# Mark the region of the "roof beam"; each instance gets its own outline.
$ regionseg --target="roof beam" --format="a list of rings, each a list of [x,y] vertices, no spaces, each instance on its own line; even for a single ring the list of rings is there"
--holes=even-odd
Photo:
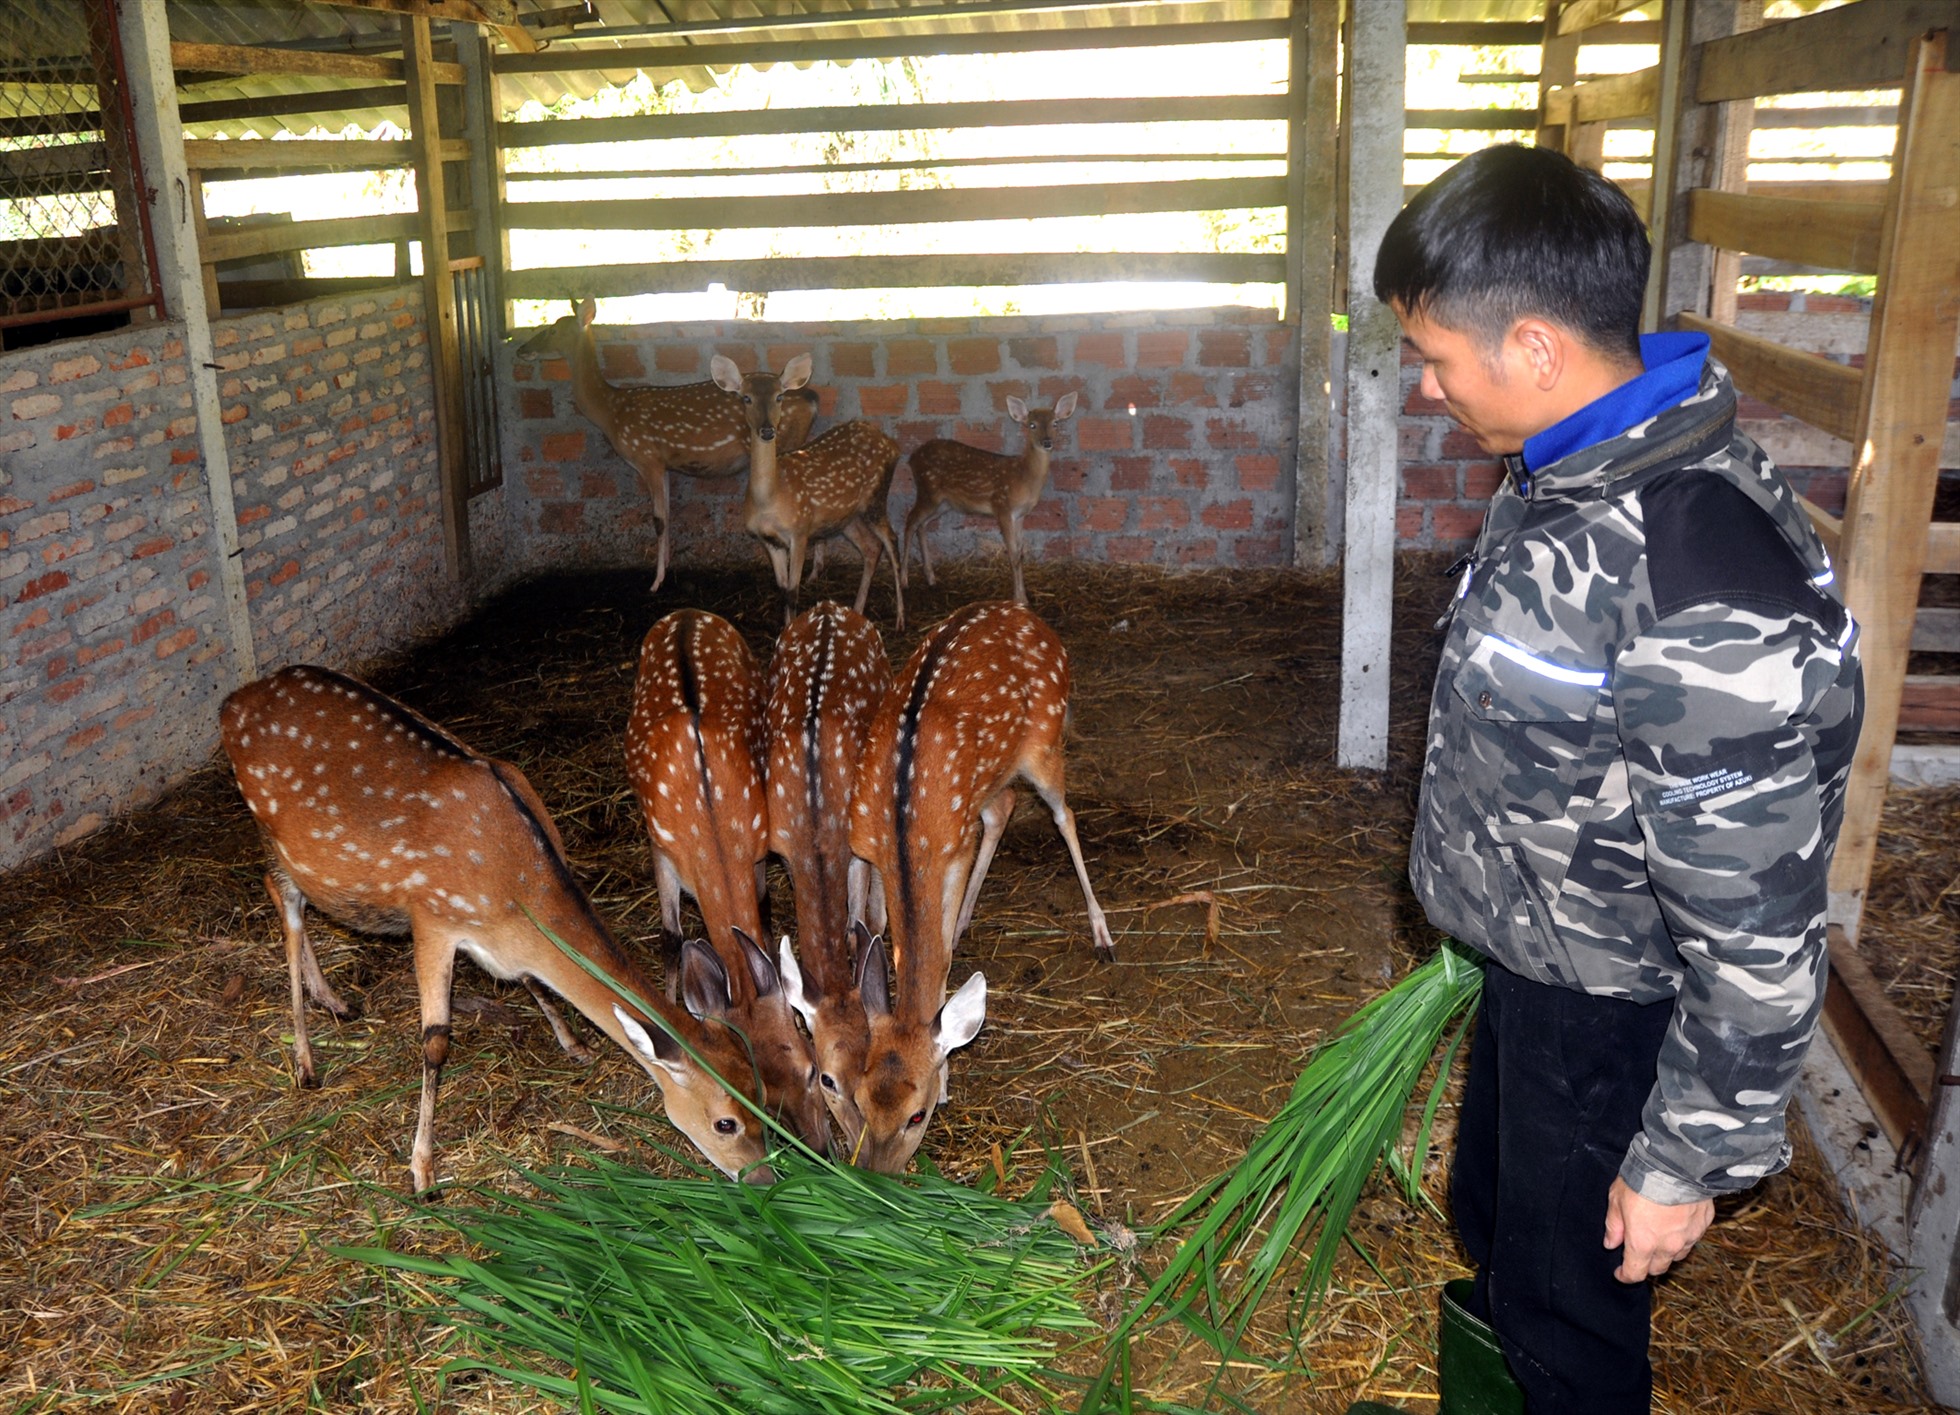
[[[415,17],[431,20],[448,20],[500,28],[520,24],[515,0],[322,0],[327,4],[339,7]]]
[[[171,45],[171,60],[180,77],[185,71],[249,75],[296,75],[318,77],[403,81],[407,72],[403,59],[314,50],[177,42]],[[454,63],[432,64],[437,83],[461,84],[462,67]]]
[[[736,16],[658,25],[623,26],[584,31],[557,41],[563,43],[601,40],[742,33],[759,29],[775,31],[846,27],[873,24],[887,27],[921,22],[1063,12],[1155,10],[1163,0],[968,0],[964,3],[943,3],[899,10],[852,11]],[[1190,3],[1210,5],[1222,0],[1186,0]],[[1275,5],[1275,16],[1284,7]]]

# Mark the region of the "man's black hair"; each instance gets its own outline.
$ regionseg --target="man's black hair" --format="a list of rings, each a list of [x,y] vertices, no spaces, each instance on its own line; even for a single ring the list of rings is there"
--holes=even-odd
[[[1468,156],[1422,188],[1392,222],[1380,245],[1374,271],[1375,296],[1495,347],[1520,318],[1539,317],[1570,329],[1603,355],[1638,358],[1638,333],[1651,251],[1644,227],[1631,201],[1612,182],[1550,148],[1497,145]]]

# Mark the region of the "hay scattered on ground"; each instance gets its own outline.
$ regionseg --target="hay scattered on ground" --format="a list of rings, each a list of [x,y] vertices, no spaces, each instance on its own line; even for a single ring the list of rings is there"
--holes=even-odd
[[[327,1246],[387,1243],[400,1222],[419,1068],[414,987],[403,945],[313,925],[327,975],[366,1010],[349,1024],[313,1014],[324,1085],[307,1093],[291,1085],[284,964],[254,831],[231,783],[212,768],[146,812],[0,884],[0,1381],[0,1409],[80,1405],[135,1411],[411,1411],[435,1396],[444,1338],[408,1316],[415,1279],[333,1259]],[[1402,880],[1436,614],[1449,588],[1437,565],[1403,577],[1394,669],[1394,760],[1384,781],[1331,769],[1338,682],[1338,578],[1269,573],[1183,576],[1108,567],[1034,567],[1029,591],[1072,650],[1077,690],[1069,793],[1121,961],[1094,964],[1067,856],[1044,814],[1024,810],[1007,833],[955,972],[984,968],[991,984],[988,1028],[953,1064],[951,1104],[936,1117],[927,1152],[956,1178],[998,1167],[1011,1193],[1033,1183],[1049,1150],[1068,1162],[1077,1203],[1112,1235],[1146,1225],[1237,1155],[1286,1094],[1313,1042],[1433,946]],[[377,683],[526,770],[560,823],[576,868],[627,940],[650,941],[658,920],[643,825],[622,770],[620,742],[639,638],[660,612],[694,603],[728,614],[764,651],[777,619],[760,563],[719,573],[683,568],[649,601],[643,573],[559,578],[516,588],[440,644],[373,672]],[[1663,1411],[1905,1411],[1925,1408],[1905,1322],[1882,1251],[1846,1220],[1814,1155],[1800,1140],[1798,1164],[1728,1212],[1694,1260],[1663,1285],[1656,1333]],[[628,1107],[657,1104],[640,1070],[610,1048],[588,1069],[564,1058],[528,997],[460,969],[456,1037],[436,1125],[442,1175],[514,1187],[509,1167],[575,1159],[597,1144],[658,1168]],[[1379,1269],[1345,1258],[1308,1348],[1318,1377],[1230,1372],[1262,1411],[1339,1411],[1358,1393],[1434,1410],[1434,1290],[1462,1269],[1447,1227],[1384,1190],[1364,1202],[1356,1229]],[[1217,1374],[1199,1351],[1146,1344],[1139,1371],[1155,1394],[1191,1399]],[[948,567],[937,591],[914,582],[918,625],[1006,586],[998,563]],[[500,1414],[549,1408],[488,1377],[452,1381],[442,1409]],[[1950,907],[1952,870],[1931,840],[1912,845],[1899,888]],[[1097,1294],[1099,1316],[1112,1320],[1143,1286],[1135,1274]],[[857,566],[837,555],[817,591],[848,595]],[[889,589],[881,573],[871,608],[889,624]],[[1434,1163],[1426,1187],[1441,1202],[1446,1178]],[[896,661],[917,629],[888,643]]]

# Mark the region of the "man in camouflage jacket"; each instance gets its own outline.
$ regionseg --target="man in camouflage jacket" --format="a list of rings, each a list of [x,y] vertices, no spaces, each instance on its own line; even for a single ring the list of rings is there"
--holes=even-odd
[[[1774,465],[1735,425],[1736,392],[1701,335],[1648,335],[1629,359],[1647,250],[1632,208],[1608,183],[1544,149],[1493,148],[1459,165],[1411,203],[1383,243],[1376,279],[1425,361],[1424,386],[1505,462],[1507,475],[1456,585],[1434,692],[1410,878],[1432,923],[1491,958],[1461,1123],[1451,1199],[1478,1275],[1471,1311],[1492,1322],[1530,1413],[1647,1411],[1649,1279],[1686,1254],[1712,1217],[1712,1196],[1742,1190],[1788,1163],[1783,1115],[1816,1023],[1825,977],[1826,879],[1863,707],[1855,634],[1812,526]],[[1580,259],[1558,244],[1598,251],[1600,295],[1548,268]],[[1463,256],[1481,238],[1493,254]]]

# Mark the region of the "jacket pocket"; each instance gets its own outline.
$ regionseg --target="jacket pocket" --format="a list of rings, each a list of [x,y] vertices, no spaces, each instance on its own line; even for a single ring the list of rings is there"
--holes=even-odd
[[[1577,823],[1568,819],[1573,792],[1585,765],[1607,677],[1603,667],[1575,662],[1488,630],[1472,628],[1451,684],[1466,731],[1457,763],[1460,789],[1498,843],[1514,842],[1539,827],[1569,825],[1576,841]]]

